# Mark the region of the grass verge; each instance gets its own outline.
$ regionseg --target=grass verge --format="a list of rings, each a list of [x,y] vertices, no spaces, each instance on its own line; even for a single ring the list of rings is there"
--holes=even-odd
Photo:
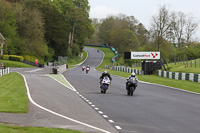
[[[0,125],[0,132],[3,133],[82,133],[82,132],[71,130],[65,129],[55,128],[39,127],[20,127],[12,126],[4,125]]]
[[[196,69],[194,66],[196,65],[194,65],[194,61],[191,61],[190,60],[189,65],[193,62],[193,67],[190,66],[185,68],[185,65],[183,63],[179,64],[181,63],[177,63],[176,66],[174,63],[170,63],[168,64],[169,70],[167,71],[174,72],[191,73],[195,73],[200,74],[200,68],[199,65]],[[200,59],[197,61],[200,62]]]
[[[12,61],[6,60],[0,60],[0,62],[4,64],[4,66],[9,67],[19,67],[17,68],[26,67],[34,67],[36,66],[32,66],[21,62]]]
[[[26,94],[26,89],[24,83],[23,77],[20,74],[12,72],[10,73],[5,75],[1,77],[0,78],[0,112],[15,113],[27,113],[28,111],[28,98]]]
[[[70,66],[77,65],[78,63],[78,65],[83,62],[86,58],[87,57],[87,53],[84,49],[83,51],[83,57],[82,58],[78,57],[68,58],[68,60],[67,64]]]
[[[27,113],[28,111],[28,103],[29,101],[26,93],[27,93],[25,86],[23,77],[20,74],[13,72],[10,73],[5,75],[1,77],[0,78],[0,112],[13,113]],[[72,130],[56,128],[35,127],[19,127],[18,125],[16,126],[8,126],[11,124],[0,123],[0,132],[3,133],[80,133],[82,132]],[[60,76],[57,76],[57,79],[60,80],[66,84],[65,80]]]
[[[46,75],[49,76],[59,81],[63,84],[67,86],[68,88],[73,89],[69,83],[69,82],[65,80],[63,76],[60,74],[50,74]]]

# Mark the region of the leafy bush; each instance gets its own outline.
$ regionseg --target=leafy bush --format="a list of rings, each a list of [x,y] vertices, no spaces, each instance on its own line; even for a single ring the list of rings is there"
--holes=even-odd
[[[3,55],[2,58],[4,60],[9,60],[9,55]]]
[[[22,62],[24,59],[22,56],[10,55],[9,56],[9,60],[14,61]]]

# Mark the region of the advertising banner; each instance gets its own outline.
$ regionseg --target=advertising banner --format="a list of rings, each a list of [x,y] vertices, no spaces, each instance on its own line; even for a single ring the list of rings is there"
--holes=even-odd
[[[131,59],[160,59],[160,52],[131,52]]]

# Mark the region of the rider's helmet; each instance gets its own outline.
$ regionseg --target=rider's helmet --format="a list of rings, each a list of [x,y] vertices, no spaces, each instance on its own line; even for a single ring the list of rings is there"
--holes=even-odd
[[[104,71],[104,74],[107,74],[107,71]]]
[[[89,67],[89,66],[90,65],[86,66]]]
[[[135,77],[135,73],[134,72],[130,74],[132,75],[130,76]]]

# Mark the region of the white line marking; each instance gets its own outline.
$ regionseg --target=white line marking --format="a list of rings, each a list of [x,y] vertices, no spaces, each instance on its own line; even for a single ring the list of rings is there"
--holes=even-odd
[[[11,68],[13,69],[9,69],[12,71],[23,69],[24,68]]]
[[[90,105],[93,107],[95,107],[95,105]]]
[[[89,102],[89,104],[92,104],[92,102]]]
[[[89,102],[89,100],[86,100],[86,102]]]
[[[99,110],[99,108],[95,108],[95,110]]]
[[[118,130],[123,129],[119,126],[115,126]]]
[[[110,132],[99,128],[85,123],[81,122],[71,118],[57,113],[46,108],[45,108],[38,104],[34,101],[33,100],[30,94],[29,88],[25,77],[24,75],[20,73],[23,77],[24,79],[25,85],[27,90],[27,94],[30,101],[32,103],[38,107],[44,110],[53,114],[69,120],[82,125],[95,129],[105,133],[110,133]]]
[[[107,115],[103,115],[104,118],[108,118],[108,116]]]
[[[112,120],[108,120],[110,123],[114,123],[114,121]]]
[[[176,90],[182,91],[185,92],[194,94],[199,95],[200,95],[200,93],[193,92],[185,90],[178,88],[176,88],[168,86],[158,84],[154,83],[151,83],[143,81],[138,81],[142,83],[155,85],[164,87],[169,88]]]
[[[24,72],[34,72],[39,71],[45,69],[43,68],[38,68],[33,70],[27,71]]]
[[[97,111],[101,114],[103,114],[103,112],[101,111]]]

